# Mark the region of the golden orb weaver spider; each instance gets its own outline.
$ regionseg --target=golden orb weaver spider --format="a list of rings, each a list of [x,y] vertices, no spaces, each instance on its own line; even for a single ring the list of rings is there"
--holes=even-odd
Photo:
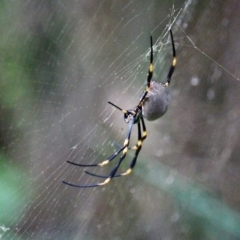
[[[111,102],[107,102],[122,112],[123,112],[125,122],[129,124],[127,133],[126,138],[122,146],[114,153],[108,158],[102,162],[97,164],[80,164],[69,161],[67,161],[68,163],[76,166],[87,167],[95,167],[99,166],[101,167],[107,164],[113,160],[122,152],[122,154],[117,163],[108,176],[104,176],[85,171],[87,174],[95,177],[104,178],[105,180],[99,183],[90,185],[78,185],[63,181],[63,183],[73,187],[82,188],[87,188],[101,186],[105,185],[110,182],[112,178],[119,177],[127,175],[131,173],[136,163],[138,155],[141,150],[143,141],[147,138],[147,133],[144,118],[150,121],[155,120],[159,118],[166,113],[168,106],[170,98],[170,94],[167,87],[170,83],[171,79],[173,73],[177,62],[175,46],[173,36],[171,29],[169,30],[171,38],[173,57],[172,63],[167,76],[167,80],[165,84],[158,82],[152,80],[153,72],[154,68],[153,63],[153,52],[152,35],[150,38],[150,64],[148,72],[146,88],[140,98],[138,105],[132,109],[126,110],[119,107]],[[117,174],[119,167],[126,156],[129,148],[129,144],[132,130],[134,124],[137,124],[138,128],[138,139],[137,144],[130,149],[135,150],[135,154],[133,158],[127,171],[120,174]]]

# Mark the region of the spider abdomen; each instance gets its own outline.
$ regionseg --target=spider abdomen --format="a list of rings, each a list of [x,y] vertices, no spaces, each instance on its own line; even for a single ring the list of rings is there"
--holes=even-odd
[[[143,104],[142,111],[143,117],[149,121],[152,121],[157,119],[164,115],[167,111],[170,100],[170,94],[167,85],[155,81],[151,81],[150,85],[150,89],[145,99]]]

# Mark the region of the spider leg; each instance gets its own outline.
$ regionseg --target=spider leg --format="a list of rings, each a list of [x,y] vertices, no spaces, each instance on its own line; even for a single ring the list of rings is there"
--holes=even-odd
[[[123,146],[119,144],[114,141],[112,141],[112,145],[114,145],[116,149],[117,147],[118,149],[122,147]],[[129,150],[135,150],[136,149],[136,145],[138,144],[135,145],[131,147],[128,147]]]
[[[105,180],[105,181],[96,184],[90,185],[78,185],[69,183],[65,181],[62,182],[65,184],[73,187],[82,188],[87,188],[101,186],[108,184],[115,175],[119,167],[126,156],[128,149],[130,138],[134,122],[134,118],[132,117],[130,120],[129,124],[129,128],[126,139],[125,140],[123,146],[123,152],[117,164],[113,169]]]
[[[138,125],[138,137],[139,135],[137,146],[136,144],[137,148],[135,152],[135,155],[131,162],[130,167],[127,169],[128,170],[118,175],[123,176],[125,176],[131,173],[136,163],[138,155],[142,147],[141,131],[141,126],[139,122]]]
[[[132,149],[136,150],[134,157],[132,160],[132,161],[128,170],[120,174],[116,175],[113,176],[115,177],[119,177],[124,176],[130,174],[136,163],[138,155],[141,150],[143,141],[146,139],[147,135],[145,123],[143,117],[141,117],[141,120],[143,132],[141,129],[141,125],[139,121],[138,126],[138,142],[135,146],[130,149]],[[110,176],[105,176],[96,174],[86,171],[84,172],[87,174],[96,177],[103,178],[107,178]]]
[[[84,172],[87,174],[95,177],[104,178],[105,179],[109,177],[109,175],[101,175],[95,174],[91,172],[87,171]]]
[[[142,125],[143,131],[142,132],[143,136],[141,138],[142,143],[146,138],[147,137],[146,126],[144,120],[144,118],[142,117],[140,118]],[[130,149],[135,150],[139,149],[138,148],[138,142],[137,144],[130,148]]]
[[[101,167],[107,164],[115,158],[125,147],[126,146],[122,146],[118,151],[113,154],[108,158],[102,162],[97,164],[82,164],[76,163],[69,161],[66,162],[68,163],[76,166],[85,167],[94,167],[101,166]]]
[[[116,108],[124,113],[127,113],[128,111],[123,109],[119,107],[113,103],[109,101],[108,102],[108,103]]]
[[[135,146],[135,153],[134,157],[131,162],[129,169],[126,171],[118,175],[116,175],[116,177],[123,176],[125,176],[131,173],[136,164],[138,155],[141,150],[143,141],[146,139],[147,135],[145,123],[143,117],[140,117],[141,120],[143,131],[141,131],[141,125],[139,121],[138,124],[138,142]]]
[[[168,86],[170,83],[172,74],[173,74],[177,61],[176,57],[176,53],[174,41],[173,36],[171,29],[170,28],[170,33],[172,45],[173,57],[172,64],[169,70],[167,77],[167,81],[165,85]]]
[[[138,107],[141,107],[143,104],[147,94],[148,94],[148,93],[150,89],[150,84],[152,79],[154,67],[153,62],[153,46],[152,35],[150,38],[151,53],[150,51],[150,63],[148,73],[147,80],[147,84],[144,92],[141,97],[139,102]]]
[[[151,48],[150,57],[150,65],[149,67],[147,81],[149,87],[152,78],[153,72],[153,66],[154,68],[153,63],[153,45],[152,36],[150,36],[150,44]]]

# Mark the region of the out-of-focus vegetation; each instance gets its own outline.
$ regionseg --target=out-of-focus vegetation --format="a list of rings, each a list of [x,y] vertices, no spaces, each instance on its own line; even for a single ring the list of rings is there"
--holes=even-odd
[[[21,210],[28,200],[28,190],[26,190],[29,181],[27,169],[24,164],[24,158],[16,160],[23,152],[25,157],[29,155],[28,150],[26,145],[22,145],[26,148],[19,151],[18,146],[18,142],[24,141],[26,130],[24,122],[29,122],[31,121],[26,110],[31,104],[33,97],[31,86],[31,80],[30,75],[26,66],[28,59],[29,52],[25,41],[26,35],[18,27],[18,23],[13,20],[18,20],[19,7],[18,3],[14,4],[7,1],[1,1],[0,6],[0,16],[1,28],[0,49],[1,53],[0,60],[0,144],[0,204],[1,208],[0,215],[0,226],[2,226],[0,233],[2,235],[5,228],[10,230],[10,226],[17,223],[22,218],[22,214]]]

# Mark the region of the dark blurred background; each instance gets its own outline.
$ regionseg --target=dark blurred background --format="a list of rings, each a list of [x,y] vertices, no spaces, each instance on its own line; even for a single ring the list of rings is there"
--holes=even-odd
[[[102,1],[14,1],[0,1],[0,46],[1,50],[0,61],[0,221],[0,238],[5,239],[177,239],[240,239],[240,176],[239,172],[240,136],[239,104],[240,92],[239,46],[240,4],[238,0],[182,1]],[[171,46],[167,28],[172,25],[177,52],[177,66],[172,78],[170,89],[172,98],[168,112],[162,118],[152,122],[146,122],[148,136],[139,155],[138,162],[132,174],[123,178],[114,179],[106,186],[93,189],[77,189],[61,184],[62,180],[77,184],[92,184],[100,180],[86,175],[82,168],[67,164],[66,160],[82,163],[102,162],[116,150],[116,145],[123,143],[128,128],[121,113],[106,103],[111,101],[125,109],[133,108],[138,101],[145,84],[149,62],[149,35],[153,36],[154,44],[155,80],[164,82],[172,60]],[[114,165],[89,170],[106,175]],[[134,153],[130,150],[121,171],[127,168]],[[132,146],[136,140],[136,128],[134,128]]]

